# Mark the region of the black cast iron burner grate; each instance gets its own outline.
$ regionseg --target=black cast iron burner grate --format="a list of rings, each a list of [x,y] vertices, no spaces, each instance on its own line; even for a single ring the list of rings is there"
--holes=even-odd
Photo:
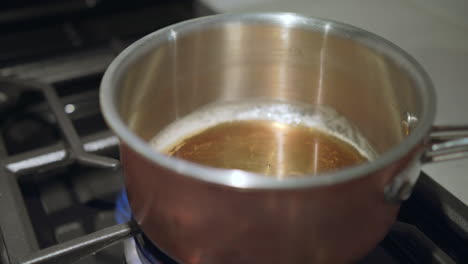
[[[92,1],[76,0],[68,1],[43,0],[37,1],[8,1],[0,6],[0,26],[1,34],[0,59],[0,143],[0,264],[32,263],[69,263],[112,242],[136,232],[133,223],[116,225],[113,216],[115,195],[122,187],[120,171],[113,169],[84,169],[88,167],[114,167],[117,161],[108,158],[118,158],[118,140],[106,127],[99,112],[97,100],[97,91],[102,73],[113,58],[126,46],[142,36],[165,26],[196,16],[196,7],[194,1],[184,0],[158,1],[150,0],[106,0]],[[115,263],[123,259],[120,244],[83,259],[80,263]],[[24,94],[39,94],[40,99],[24,102]],[[24,136],[29,140],[25,145]],[[12,140],[11,135],[18,136]]]
[[[58,148],[42,154],[34,155],[29,158],[21,159],[23,155],[8,157],[2,140],[0,147],[0,155],[2,167],[0,173],[0,194],[2,198],[0,205],[2,211],[7,213],[0,218],[2,230],[0,242],[0,249],[6,254],[2,254],[3,263],[59,263],[70,262],[93,253],[118,241],[123,237],[132,235],[138,232],[135,224],[131,222],[106,228],[80,238],[41,250],[37,251],[38,246],[32,230],[31,223],[27,222],[28,216],[21,195],[16,178],[33,171],[42,171],[65,166],[75,163],[100,168],[116,169],[119,164],[118,160],[93,153],[118,145],[118,140],[113,136],[105,136],[82,143],[71,121],[64,111],[63,106],[53,87],[48,84],[29,80],[25,81],[12,78],[1,78],[0,86],[21,91],[26,90],[38,90],[43,94],[55,117],[66,143],[65,148]]]
[[[119,161],[108,157],[93,154],[85,151],[86,145],[84,147],[71,121],[66,114],[58,96],[52,85],[31,80],[26,81],[9,78],[4,78],[0,80],[0,86],[4,86],[18,91],[27,90],[38,90],[42,92],[56,119],[65,140],[70,149],[65,152],[64,160],[71,162],[77,162],[84,165],[88,165],[99,168],[117,168]],[[17,164],[6,166],[10,171],[17,174],[27,173],[29,169],[39,169],[41,164],[36,164],[39,166],[22,166]]]

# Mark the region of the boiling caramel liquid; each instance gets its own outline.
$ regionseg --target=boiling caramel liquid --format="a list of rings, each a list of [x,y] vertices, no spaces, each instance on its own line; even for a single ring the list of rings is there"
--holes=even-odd
[[[235,169],[239,169],[263,174],[280,178],[287,176],[300,176],[312,173],[315,174],[338,169],[360,163],[366,160],[358,151],[349,144],[333,136],[312,128],[290,125],[273,121],[257,121],[247,120],[222,123],[185,139],[184,139],[165,152],[169,155],[212,167]]]
[[[324,117],[323,111],[319,117],[316,111],[292,111],[297,109],[286,106],[275,112],[268,106],[256,110],[234,111],[215,111],[216,114],[208,115],[195,115],[190,119],[179,120],[164,136],[156,137],[152,142],[154,148],[166,154],[193,162],[212,167],[244,170],[278,178],[291,177],[298,177],[332,171],[361,163],[369,159],[364,152],[342,139],[326,131],[327,126],[322,123],[332,116]],[[232,114],[228,120],[219,122],[224,118],[216,118],[223,116],[227,119],[228,113]],[[204,127],[203,123],[212,123]],[[262,116],[266,120],[261,120]],[[171,144],[166,144],[171,140]]]

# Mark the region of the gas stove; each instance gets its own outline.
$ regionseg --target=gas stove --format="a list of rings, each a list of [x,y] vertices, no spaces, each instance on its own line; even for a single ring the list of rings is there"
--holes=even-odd
[[[100,79],[109,62],[127,45],[145,34],[170,24],[197,16],[206,9],[191,1],[98,1],[7,1],[4,7],[0,7],[0,74],[0,212],[0,264],[67,263],[149,263],[170,264],[177,263],[151,243],[133,222],[118,163],[118,140],[106,127],[99,110],[98,93]],[[380,263],[384,264],[403,263],[468,263],[468,207],[427,176],[422,174],[410,199],[404,203],[397,221],[387,236],[361,263]]]

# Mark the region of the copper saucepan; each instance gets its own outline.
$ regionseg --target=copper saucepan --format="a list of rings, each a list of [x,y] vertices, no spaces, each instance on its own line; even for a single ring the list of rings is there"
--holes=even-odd
[[[467,138],[440,135],[433,138],[432,132],[441,133],[464,129],[468,127],[432,127],[435,111],[435,96],[431,81],[419,64],[400,48],[373,34],[349,25],[327,20],[286,13],[254,13],[250,14],[226,14],[199,18],[164,28],[141,39],[122,52],[109,67],[102,81],[100,98],[104,117],[121,141],[121,157],[127,190],[134,218],[147,236],[160,248],[176,260],[186,264],[253,263],[348,263],[360,259],[383,238],[394,221],[401,201],[408,197],[420,171],[421,164],[434,160],[462,157],[467,149]],[[375,149],[378,157],[367,163],[315,177],[276,179],[242,171],[206,167],[160,154],[150,148],[148,141],[170,123],[210,103],[240,101],[253,98],[265,98],[298,101],[307,104],[323,105],[335,109],[354,124]]]

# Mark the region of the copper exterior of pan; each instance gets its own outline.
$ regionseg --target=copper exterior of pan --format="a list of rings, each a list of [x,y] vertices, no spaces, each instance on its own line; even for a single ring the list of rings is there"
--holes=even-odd
[[[396,217],[400,201],[406,199],[418,175],[423,158],[435,157],[428,144],[435,112],[435,96],[431,81],[419,65],[405,52],[380,37],[349,25],[327,20],[286,13],[256,13],[252,14],[227,14],[205,17],[180,23],[155,32],[136,42],[120,54],[107,70],[101,85],[101,103],[104,116],[121,141],[121,157],[129,199],[134,217],[147,236],[171,257],[185,264],[256,263],[348,263],[359,260],[383,238]],[[236,170],[220,169],[202,166],[155,152],[147,142],[169,124],[205,105],[215,102],[240,101],[254,98],[265,98],[331,107],[351,121],[379,153],[371,162],[317,176],[279,179]]]

